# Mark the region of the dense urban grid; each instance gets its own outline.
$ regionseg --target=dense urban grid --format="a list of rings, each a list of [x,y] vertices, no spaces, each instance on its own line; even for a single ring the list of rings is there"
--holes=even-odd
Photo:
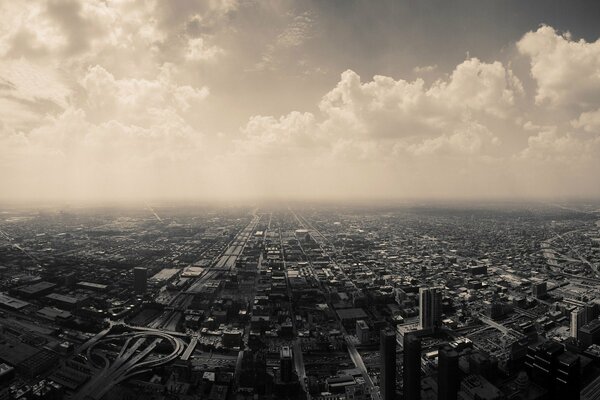
[[[356,206],[299,204],[246,207],[171,206],[96,208],[0,208],[0,399],[223,399],[406,400],[600,399],[600,204],[576,203],[444,204]]]

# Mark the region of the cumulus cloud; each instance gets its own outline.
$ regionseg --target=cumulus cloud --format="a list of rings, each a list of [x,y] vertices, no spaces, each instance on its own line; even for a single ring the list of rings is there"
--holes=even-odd
[[[516,45],[519,53],[502,62],[487,58],[470,57],[455,65],[410,66],[372,77],[361,72],[373,70],[344,64],[338,77],[297,73],[331,68],[316,37],[328,28],[309,7],[237,1],[167,2],[50,0],[37,2],[0,2],[0,186],[14,197],[48,196],[101,197],[240,195],[322,196],[449,196],[561,194],[564,187],[576,195],[600,194],[595,171],[600,170],[600,41],[587,42],[545,26],[523,35]],[[516,74],[512,57],[530,61],[528,73]],[[298,84],[314,87],[311,94]],[[214,120],[208,129],[206,119]]]
[[[522,95],[523,90],[520,82],[511,71],[498,62],[487,64],[473,57],[458,65],[447,80],[440,79],[427,88],[422,78],[412,82],[383,76],[375,76],[371,82],[363,83],[358,75],[350,70],[343,73],[340,81],[335,88],[324,96],[320,103],[320,109],[330,118],[326,123],[332,131],[337,127],[354,132],[376,136],[389,137],[430,135],[438,133],[442,130],[453,130],[464,118],[485,117],[505,118],[514,110],[515,98]]]
[[[555,107],[563,105],[580,107],[597,106],[600,102],[600,40],[590,43],[582,39],[575,41],[569,33],[561,34],[549,26],[543,26],[534,32],[529,32],[517,43],[517,47],[520,52],[530,58],[531,68],[531,75],[537,83],[536,103],[540,104],[547,102]]]
[[[486,64],[476,59],[470,59],[459,64],[447,80],[439,80],[427,87],[422,79],[411,82],[376,75],[371,82],[362,82],[358,74],[350,70],[343,72],[335,88],[324,95],[319,103],[320,117],[310,113],[293,112],[280,118],[259,116],[251,118],[242,132],[246,137],[239,143],[244,153],[271,154],[276,157],[278,152],[289,155],[293,149],[295,154],[302,149],[304,158],[328,158],[374,160],[394,157],[401,153],[405,156],[432,156],[449,155],[472,156],[479,155],[498,145],[500,141],[486,124],[489,119],[502,120],[514,111],[515,97],[521,96],[523,90],[520,82],[511,72],[499,63]]]
[[[81,84],[87,95],[85,106],[94,120],[105,120],[116,119],[143,126],[155,124],[162,111],[175,112],[188,110],[190,105],[202,100],[209,94],[208,87],[194,88],[187,85],[180,86],[171,82],[168,66],[163,69],[156,79],[116,79],[110,72],[97,65],[90,68],[82,79]]]

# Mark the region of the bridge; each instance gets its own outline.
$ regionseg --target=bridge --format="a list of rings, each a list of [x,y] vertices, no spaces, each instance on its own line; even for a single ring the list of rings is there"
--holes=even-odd
[[[108,327],[97,334],[77,350],[78,354],[85,355],[86,361],[94,373],[91,379],[74,395],[73,399],[90,400],[99,400],[109,392],[114,386],[135,375],[147,372],[155,367],[172,362],[182,354],[186,346],[181,333],[175,336],[168,332],[147,328],[132,327],[128,325],[111,323]],[[120,341],[124,341],[118,354],[112,360],[98,347]],[[164,342],[169,343],[171,350],[169,354],[156,357],[150,357],[157,346]],[[118,334],[108,334],[116,326],[120,326],[130,329],[130,332]],[[187,349],[195,347],[191,342]]]

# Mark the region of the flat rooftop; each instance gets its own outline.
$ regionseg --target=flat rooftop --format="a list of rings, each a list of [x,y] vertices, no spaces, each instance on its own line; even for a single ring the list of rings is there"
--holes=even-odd
[[[15,310],[19,310],[29,305],[30,303],[13,298],[3,293],[0,293],[0,306],[7,308],[9,308]]]
[[[109,287],[107,285],[96,283],[84,281],[82,281],[77,283],[77,286],[88,289],[97,290],[105,290]]]
[[[150,280],[154,282],[162,282],[167,281],[173,278],[174,276],[180,272],[180,269],[176,268],[167,268],[163,269],[153,276]]]
[[[65,303],[69,303],[74,304],[79,303],[80,299],[70,296],[54,293],[44,296],[49,299]]]
[[[336,310],[337,313],[340,319],[344,320],[351,319],[362,319],[367,318],[367,314],[365,312],[362,308],[349,308],[345,309],[340,309]]]
[[[56,287],[56,284],[49,282],[43,281],[34,284],[25,286],[18,288],[18,292],[24,294],[30,295],[34,295],[41,292],[52,289],[52,288]]]

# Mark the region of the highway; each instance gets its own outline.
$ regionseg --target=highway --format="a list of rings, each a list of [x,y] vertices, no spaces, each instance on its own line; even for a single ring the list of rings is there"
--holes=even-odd
[[[521,338],[525,336],[523,334],[512,329],[508,328],[501,324],[496,322],[480,313],[479,312],[478,317],[481,321],[490,326],[499,330],[505,334],[513,336],[516,338]]]
[[[197,345],[199,337],[196,333],[195,335],[193,335],[191,340],[189,344],[181,357],[182,361],[186,361],[188,360],[195,349]]]
[[[74,397],[76,399],[100,399],[115,385],[142,368],[158,366],[172,361],[182,353],[184,346],[181,340],[163,332],[155,330],[151,331],[145,330],[113,336],[106,336],[106,331],[102,337],[96,336],[85,344],[89,345],[85,348],[90,365],[92,354],[97,354],[106,360],[104,367],[96,372],[90,381],[86,383]],[[110,341],[125,337],[127,338],[115,360],[108,366],[108,359],[101,353],[94,353],[94,347],[103,340]],[[166,357],[153,360],[143,361],[155,348],[162,340],[167,340],[173,347],[173,352]]]
[[[190,299],[185,290],[176,294],[169,303],[170,307],[166,309],[147,327],[136,327],[120,322],[109,321],[108,327],[99,332],[77,349],[76,353],[86,355],[89,364],[95,372],[93,377],[75,394],[74,399],[100,399],[115,385],[124,380],[147,369],[168,363],[181,356],[185,361],[191,356],[198,342],[198,335],[193,335],[188,345],[179,337],[188,337],[186,333],[174,332],[175,326],[182,313],[176,309]],[[254,212],[251,222],[238,233],[225,250],[217,257],[212,266],[193,282],[190,288],[216,278],[224,270],[230,270],[235,267],[237,259],[242,253],[249,239],[252,235],[261,217]],[[95,348],[101,343],[120,339],[126,339],[119,353],[111,364],[107,357]],[[166,339],[173,347],[172,353],[167,356],[154,359],[146,360],[158,344]],[[109,335],[110,330],[117,325],[130,329],[134,332],[116,335]],[[104,365],[100,367],[92,362],[92,358],[97,356],[104,360]]]

